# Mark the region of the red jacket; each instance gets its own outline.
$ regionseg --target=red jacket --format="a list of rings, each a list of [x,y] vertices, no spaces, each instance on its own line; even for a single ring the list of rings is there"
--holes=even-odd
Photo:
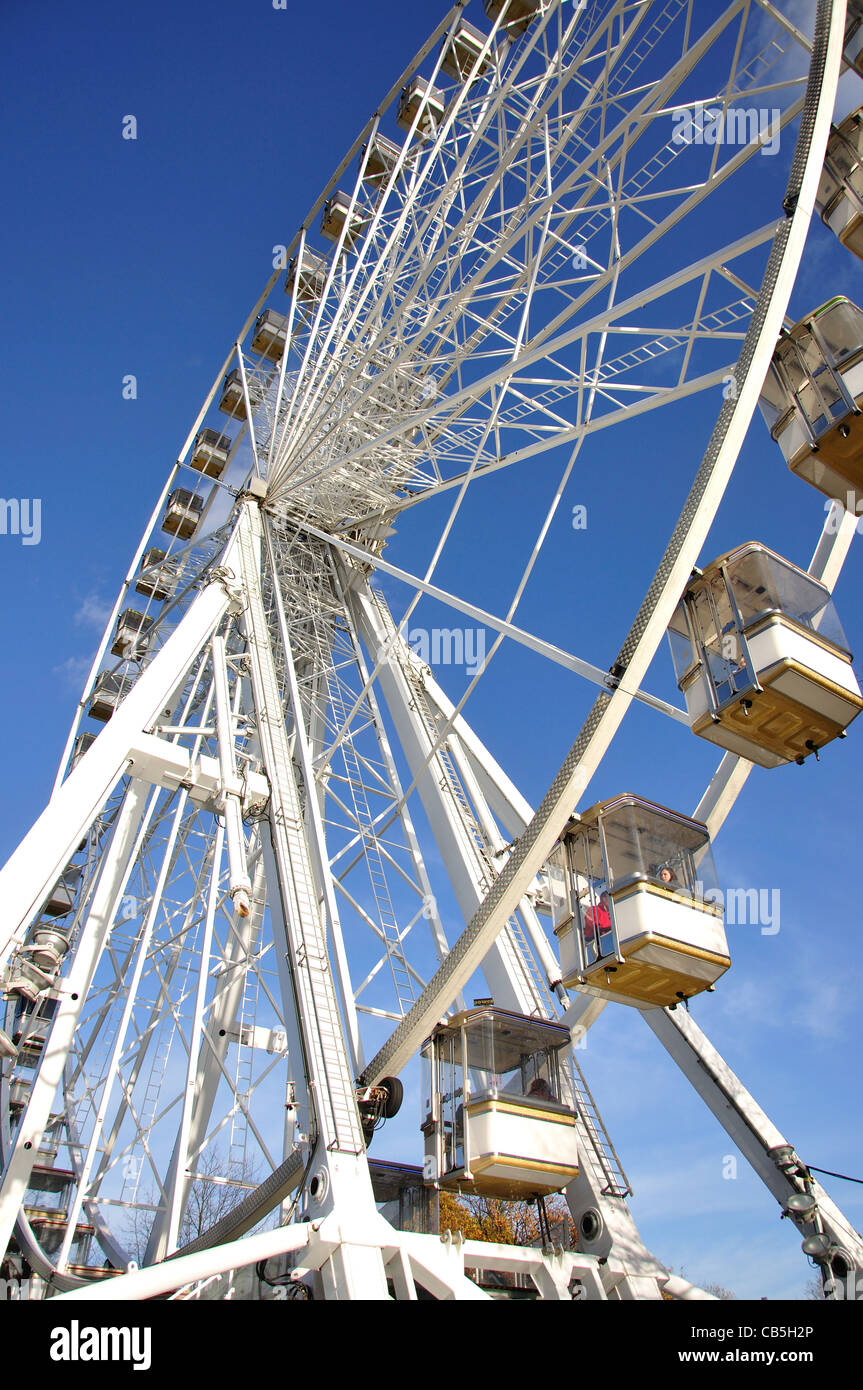
[[[598,927],[599,933],[611,931],[611,921],[609,912],[604,904],[600,903],[587,911],[585,918],[584,936],[586,940],[590,941],[594,939]]]

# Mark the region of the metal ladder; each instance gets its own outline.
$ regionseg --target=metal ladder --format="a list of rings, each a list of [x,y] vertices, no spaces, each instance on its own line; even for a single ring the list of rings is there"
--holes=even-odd
[[[255,1027],[260,989],[260,980],[254,962],[259,932],[259,927],[252,933],[244,969],[243,989],[237,1018],[237,1055],[234,1076],[235,1103],[230,1124],[228,1176],[240,1177],[245,1174],[248,1132],[247,1116],[239,1101],[247,1105],[253,1082],[254,1044],[253,1031]]]
[[[622,93],[625,85],[687,4],[690,0],[668,0],[666,7],[656,18],[652,26],[642,38],[637,41],[629,58],[625,60],[609,82],[608,91],[611,96]],[[475,329],[466,341],[464,350],[472,352],[493,328],[497,314],[490,317],[485,326]],[[542,268],[547,272],[555,273],[572,254],[562,249],[547,257]],[[595,117],[592,131],[590,123],[586,122],[581,135],[585,150],[589,150],[597,121]],[[517,225],[522,215],[520,211],[514,221],[501,229],[501,240],[509,235]],[[583,39],[577,30],[573,40],[576,49],[581,48]],[[540,278],[540,282],[547,277],[543,274]]]
[[[594,1153],[599,1167],[606,1181],[601,1190],[603,1195],[622,1197],[630,1195],[632,1190],[598,1110],[583,1073],[573,1054],[571,1060],[570,1079],[576,1106],[583,1129]]]
[[[159,1096],[166,1072],[176,1029],[175,1021],[169,1029],[161,1028],[150,1070],[145,1093],[138,1121],[139,1130],[145,1134],[150,1129],[155,1118]],[[128,1170],[124,1176],[121,1200],[135,1201],[143,1168],[143,1162],[139,1162],[132,1170]]]
[[[299,1024],[303,1035],[315,1097],[315,1111],[323,1140],[330,1149],[359,1154],[365,1151],[356,1102],[355,1088],[346,1050],[334,979],[329,964],[324,926],[321,916],[286,728],[283,708],[260,585],[256,543],[260,541],[262,525],[260,515],[248,509],[241,518],[239,536],[247,603],[246,620],[249,653],[265,769],[271,785],[271,819],[273,844],[285,908],[286,943],[293,962]]]
[[[624,191],[628,198],[639,194],[669,166],[685,146],[668,141],[625,186]],[[784,46],[774,38],[739,73],[731,97],[742,93],[745,79],[754,81],[789,51],[795,41],[790,36]],[[608,208],[598,209],[591,219],[579,226],[579,241],[583,244],[611,219],[612,211]],[[562,249],[547,258],[544,264],[542,280],[549,274],[554,274],[564,265],[569,253]],[[643,55],[634,61],[636,54],[621,68],[620,77],[628,78],[642,60]],[[610,94],[621,93],[625,84],[616,76],[609,84]],[[674,10],[667,23],[672,22],[685,0],[672,0],[666,10]],[[655,28],[659,25],[666,12],[658,17]],[[651,48],[661,35],[657,35],[657,39],[650,43]],[[649,33],[642,44],[649,38]]]
[[[474,814],[452,758],[446,746],[442,745],[434,756],[442,775],[437,779],[441,790],[450,797],[473,846],[478,869],[478,890],[482,898],[487,894],[497,874],[490,845]],[[554,1013],[551,995],[546,982],[538,967],[517,918],[513,916],[499,935],[498,945],[509,957],[511,968],[522,976],[537,1009],[544,1008],[552,1018]],[[422,681],[413,664],[403,651],[401,638],[397,638],[392,650],[397,657],[402,672],[409,685],[415,706],[427,729],[432,745],[438,741],[440,731],[429,704]],[[385,600],[378,590],[370,585],[370,590],[383,624],[388,642],[396,633],[396,627]]]
[[[360,833],[379,925],[381,929],[393,979],[400,1011],[403,1017],[418,996],[403,951],[401,938],[374,826],[374,820],[363,781],[360,761],[349,732],[343,736],[340,747],[353,802],[357,827]],[[339,733],[344,727],[348,712],[337,674],[330,670],[327,674],[329,702],[338,727],[334,732]]]

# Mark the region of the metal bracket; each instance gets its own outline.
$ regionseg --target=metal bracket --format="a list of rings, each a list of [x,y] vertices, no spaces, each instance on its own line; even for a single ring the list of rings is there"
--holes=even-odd
[[[213,569],[210,573],[210,581],[220,582],[229,597],[228,613],[236,617],[243,612],[247,605],[246,591],[243,585],[237,578],[233,570],[225,566],[220,566]]]

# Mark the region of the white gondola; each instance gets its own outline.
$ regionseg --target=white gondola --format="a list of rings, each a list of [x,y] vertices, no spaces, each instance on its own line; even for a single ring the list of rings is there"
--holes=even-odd
[[[863,3],[859,0],[848,0],[846,16],[846,22],[844,48],[844,56],[847,61],[854,66],[859,74],[863,77]]]
[[[166,552],[158,547],[149,547],[142,558],[141,565],[142,572],[135,583],[135,591],[157,602],[162,602],[172,594],[174,586],[174,579],[159,567],[166,557]]]
[[[220,479],[225,469],[233,442],[230,436],[209,428],[203,428],[196,436],[189,461],[189,467],[209,477]]]
[[[63,873],[49,895],[43,910],[45,915],[52,917],[66,916],[72,909],[82,874],[81,868],[76,866],[69,866]]]
[[[271,360],[277,361],[281,358],[287,339],[287,316],[270,309],[265,309],[258,316],[254,327],[251,346],[253,352],[262,354]]]
[[[161,525],[161,529],[184,540],[188,540],[193,536],[201,518],[203,507],[203,498],[185,489],[177,488],[169,495]]]
[[[485,15],[493,22],[499,19],[506,6],[506,13],[503,20],[503,27],[513,36],[517,36],[525,31],[541,9],[541,0],[510,0],[507,7],[507,0],[484,0]]]
[[[763,767],[775,767],[793,761],[800,763],[844,732],[863,707],[863,700],[852,668],[850,651],[828,588],[760,543],[749,542],[713,562],[691,581],[668,629],[677,678],[696,734]]]
[[[67,1212],[62,1208],[25,1204],[23,1210],[33,1231],[37,1236],[42,1250],[49,1256],[56,1255],[62,1246],[67,1224]],[[76,1226],[70,1249],[69,1273],[82,1268],[92,1278],[89,1266],[90,1247],[96,1228],[87,1222],[81,1221]]]
[[[75,740],[71,760],[71,766],[73,769],[92,745],[95,740],[97,735],[91,731],[85,731],[79,735]]]
[[[463,19],[447,43],[441,63],[441,68],[445,73],[456,81],[465,81],[473,71],[475,77],[482,76],[492,68],[491,56],[487,53],[474,72],[477,61],[487,39],[487,35]]]
[[[75,1172],[71,1169],[66,1170],[57,1168],[51,1163],[41,1161],[32,1168],[28,1191],[48,1192],[57,1194],[65,1192],[75,1181]],[[32,1034],[22,1047],[22,1057],[28,1053],[34,1057],[33,1066],[38,1054]],[[49,1151],[43,1150],[40,1145],[39,1154],[40,1161],[49,1156]]]
[[[777,345],[761,394],[760,407],[773,439],[779,444],[790,470],[827,496],[839,500],[852,511],[863,493],[863,311],[843,296],[832,299],[784,334]]]
[[[673,1006],[713,986],[730,964],[708,832],[702,824],[628,793],[598,804],[570,822],[549,860],[548,877],[555,931],[559,943],[563,984],[599,997],[644,1008]]]
[[[543,1195],[559,1190],[579,1175],[575,1113],[567,1101],[568,1087],[561,1051],[571,1042],[568,1028],[486,1006],[470,1009],[439,1025],[423,1046],[425,1177],[443,1187],[477,1194],[507,1198]]]
[[[394,142],[377,133],[366,147],[362,148],[365,159],[364,178],[376,184],[385,184],[396,165],[402,153],[402,148]]]
[[[106,671],[99,674],[95,682],[90,698],[88,713],[90,717],[104,723],[110,720],[128,687],[128,682],[113,672]]]
[[[153,623],[153,617],[128,608],[119,615],[110,654],[129,660],[138,658],[146,648],[146,636]]]
[[[842,244],[863,260],[863,106],[854,111],[838,126],[831,130],[820,184],[816,200],[816,207],[825,225],[831,228]]]
[[[355,205],[351,211],[351,196],[339,190],[330,197],[324,207],[320,229],[323,236],[334,242],[341,237],[343,230],[347,227],[343,243],[352,247],[359,238],[368,222],[367,216]]]
[[[218,406],[219,410],[230,416],[245,417],[245,399],[243,387],[243,379],[239,369],[233,369],[224,379],[221,396]],[[251,409],[254,411],[262,399],[263,391],[260,382],[247,375],[246,382]]]
[[[328,263],[325,258],[307,247],[304,250],[301,261],[297,257],[291,258],[286,275],[285,294],[293,294],[296,286],[296,299],[302,303],[316,302],[323,295],[328,273]]]
[[[424,79],[416,77],[401,91],[397,115],[397,124],[406,131],[410,130],[418,112],[420,113],[415,132],[423,138],[433,135],[444,113],[445,101],[443,94]]]
[[[31,1080],[22,1078],[17,1078],[11,1082],[9,1089],[10,1108],[14,1111],[22,1109],[29,1104],[31,1089]]]

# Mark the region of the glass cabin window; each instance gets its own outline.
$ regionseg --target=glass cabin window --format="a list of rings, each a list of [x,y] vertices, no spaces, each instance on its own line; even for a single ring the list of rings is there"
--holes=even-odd
[[[817,328],[838,364],[842,365],[846,360],[859,354],[863,348],[863,311],[849,300],[842,298],[833,302],[822,311],[814,315]]]
[[[676,678],[680,684],[700,659],[693,644],[687,620],[685,603],[681,603],[676,610],[668,629],[668,636]]]
[[[437,1075],[436,1081],[440,1100],[440,1121],[443,1151],[443,1165],[445,1171],[464,1166],[463,1142],[464,1138],[463,1105],[465,1101],[460,1032],[453,1032],[440,1038],[436,1047]]]
[[[471,1097],[486,1094],[498,1097],[531,1099],[545,1103],[561,1103],[559,1052],[565,1041],[558,1033],[544,1027],[541,1022],[497,1012],[486,1014],[465,1026],[468,1068],[470,1073],[469,1093]]]
[[[731,560],[728,566],[729,579],[745,630],[763,615],[778,611],[848,653],[849,647],[829,591],[809,575],[767,551],[754,549]]]
[[[631,880],[648,879],[674,892],[697,899],[718,887],[710,844],[706,831],[693,823],[681,820],[646,805],[629,803],[604,813],[603,819],[612,892]]]
[[[546,876],[552,920],[555,927],[567,922],[572,915],[569,887],[568,862],[567,850],[565,844],[559,843],[554,846],[546,865]]]
[[[612,946],[613,907],[607,896],[610,886],[607,878],[598,825],[581,827],[571,841],[571,873],[574,877],[577,914],[582,939],[589,958],[594,959],[610,950]]]
[[[762,412],[774,438],[784,418],[794,405],[794,394],[816,437],[832,426],[836,419],[847,413],[848,407],[832,369],[812,328],[812,322],[840,372],[846,370],[863,350],[863,312],[848,300],[838,299],[819,311],[780,341],[761,393]]]
[[[702,646],[702,651],[719,707],[737,698],[752,685],[737,629],[737,623],[723,575],[718,573],[709,583],[695,592],[692,603],[694,621]]]
[[[829,162],[832,168],[829,172],[837,174],[840,180],[846,180],[859,169],[859,156],[853,140],[857,139],[856,122],[852,116],[850,127],[848,121],[843,122],[840,137],[832,136],[829,144],[828,151]]]
[[[818,436],[831,426],[835,415],[845,413],[846,406],[833,372],[829,368],[812,334],[808,330],[790,342],[786,350],[782,351],[779,358],[784,379],[786,411],[793,403],[787,392],[795,394],[814,434]]]
[[[777,437],[779,425],[788,415],[793,405],[786,382],[781,378],[774,359],[769,369],[760,394],[759,405],[763,417],[773,438]]]
[[[422,1064],[421,1068],[422,1082],[421,1102],[422,1128],[433,1122],[433,1095],[436,1083],[432,1043],[428,1039],[421,1049]]]

